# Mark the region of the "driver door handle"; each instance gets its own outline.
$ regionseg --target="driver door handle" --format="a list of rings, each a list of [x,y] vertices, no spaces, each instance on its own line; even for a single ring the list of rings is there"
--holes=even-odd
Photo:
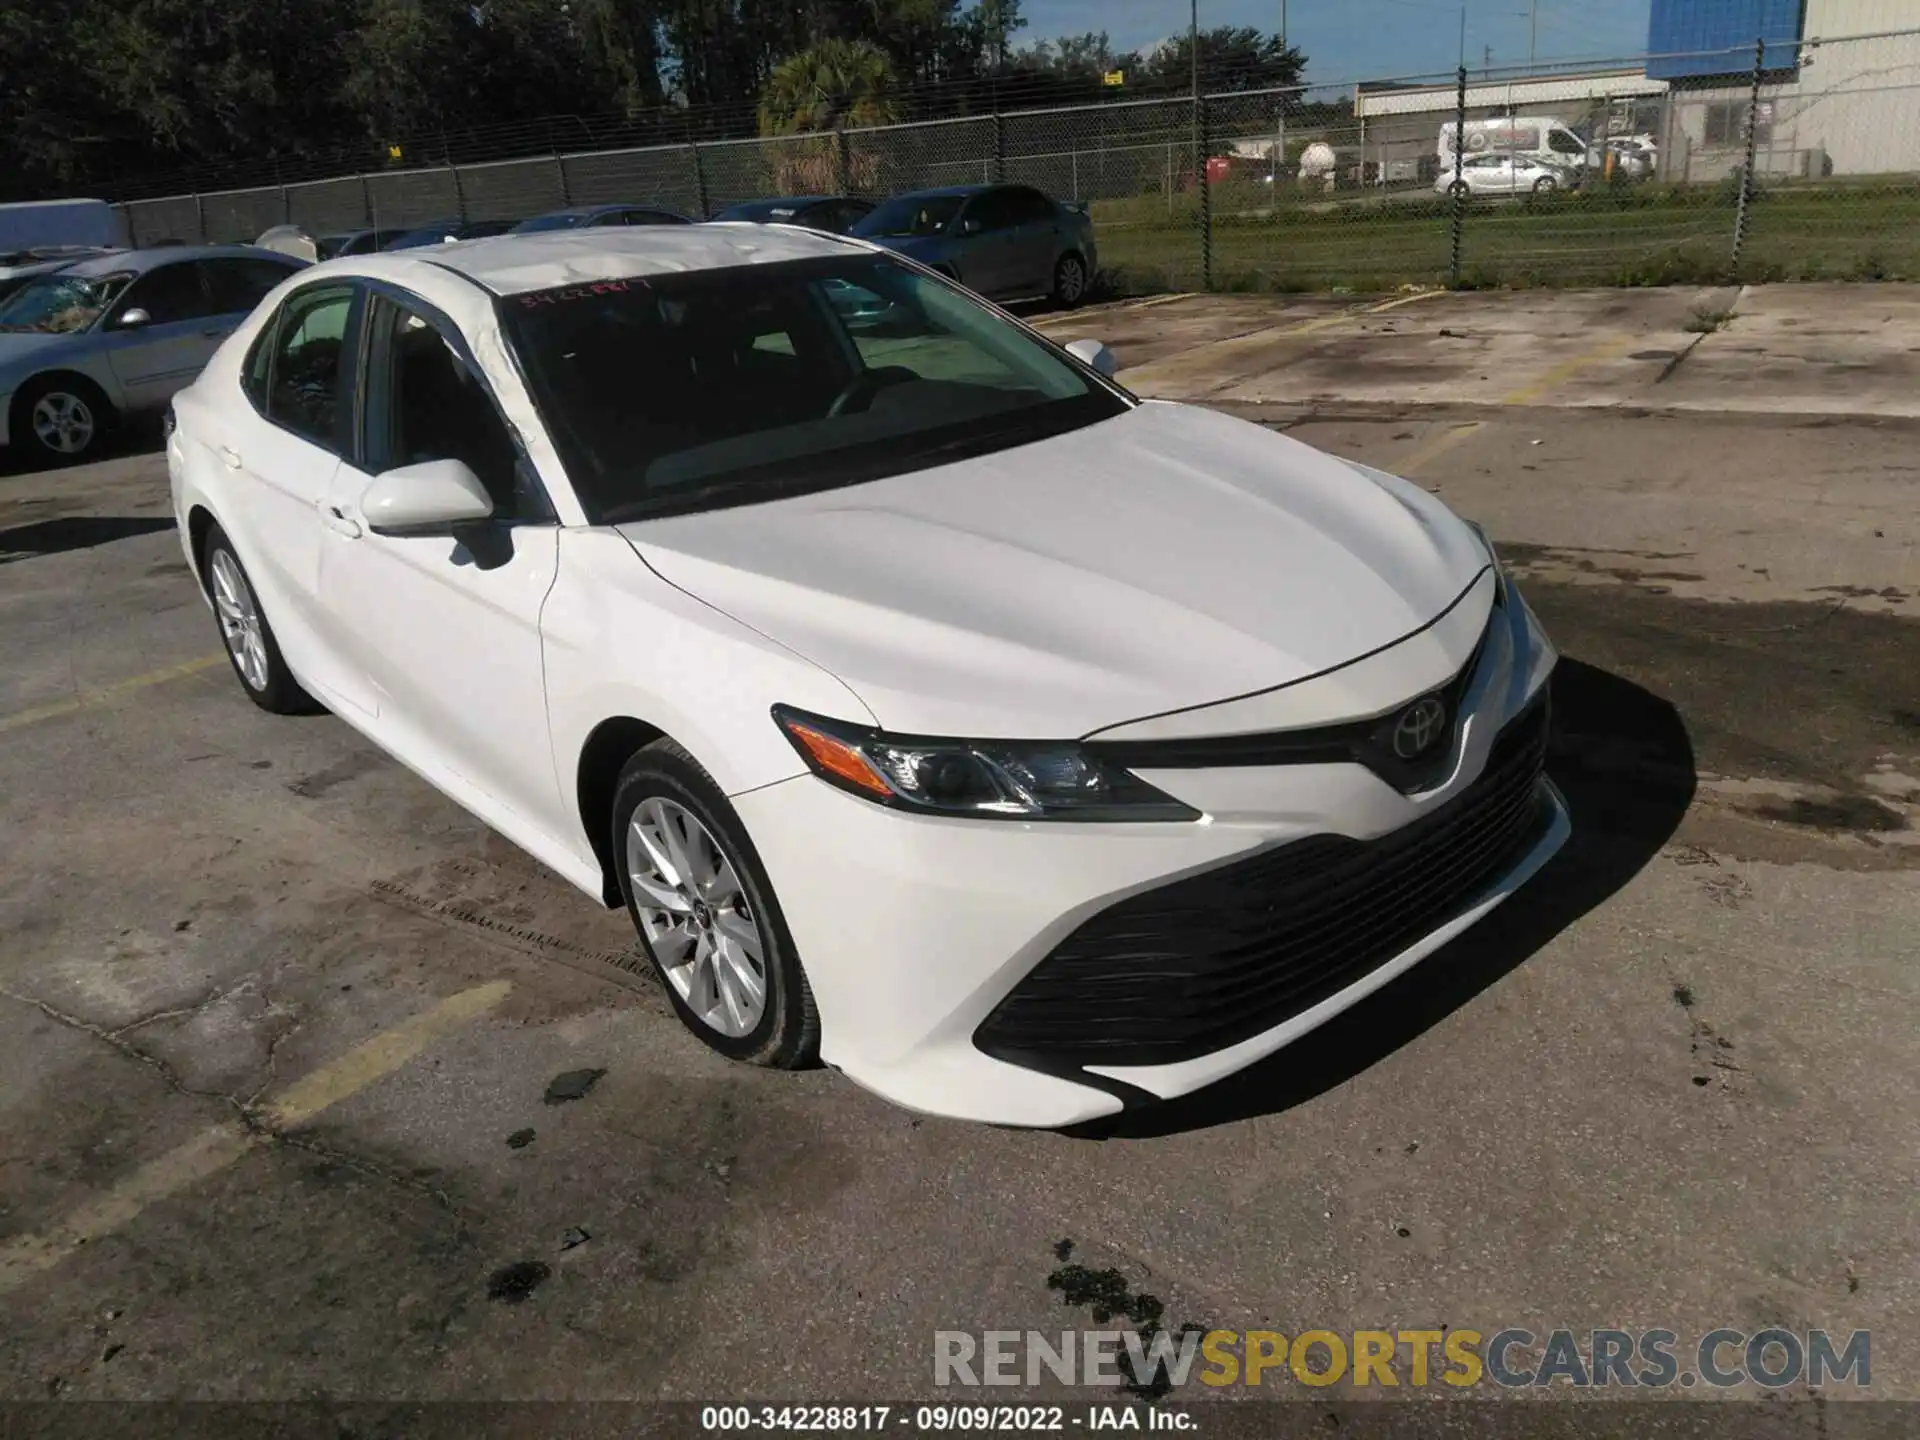
[[[322,519],[328,529],[346,538],[358,539],[363,533],[360,524],[337,506],[323,503],[321,507]]]

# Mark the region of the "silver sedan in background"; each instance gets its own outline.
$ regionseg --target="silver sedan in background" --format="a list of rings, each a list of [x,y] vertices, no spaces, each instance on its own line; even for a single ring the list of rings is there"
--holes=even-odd
[[[0,302],[0,441],[41,464],[71,463],[93,455],[112,428],[130,417],[161,410],[173,395],[193,381],[221,343],[280,282],[306,266],[301,259],[249,246],[166,247],[108,253],[37,276]]]

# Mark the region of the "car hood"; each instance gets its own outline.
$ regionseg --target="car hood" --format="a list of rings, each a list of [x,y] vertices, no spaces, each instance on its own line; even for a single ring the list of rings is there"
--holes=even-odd
[[[1198,408],[1150,402],[1106,422],[1016,449],[835,491],[619,527],[641,557],[666,580],[824,667],[851,686],[886,730],[989,738],[1080,736],[1116,724],[1274,688],[1337,668],[1419,631],[1446,611],[1490,561],[1472,530],[1419,488],[1348,464],[1248,422]]]

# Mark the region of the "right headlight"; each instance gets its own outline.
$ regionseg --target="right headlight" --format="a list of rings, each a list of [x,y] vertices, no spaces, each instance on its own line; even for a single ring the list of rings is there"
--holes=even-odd
[[[1104,763],[1075,741],[1041,742],[904,737],[775,705],[772,718],[814,774],[849,793],[885,806],[929,814],[988,819],[1088,821],[1194,821],[1201,813],[1146,783],[1130,772]]]

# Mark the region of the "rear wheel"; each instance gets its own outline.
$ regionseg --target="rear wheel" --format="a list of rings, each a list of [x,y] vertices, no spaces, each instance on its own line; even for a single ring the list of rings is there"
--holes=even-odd
[[[1534,184],[1533,193],[1537,196],[1547,196],[1558,190],[1559,186],[1558,181],[1551,177],[1543,177]]]
[[[1463,181],[1455,181],[1449,187],[1447,192],[1450,198],[1457,200],[1464,200],[1470,197],[1470,187]]]
[[[1054,273],[1052,299],[1061,308],[1071,308],[1078,305],[1084,299],[1089,287],[1089,277],[1084,259],[1076,253],[1069,252],[1058,259]]]
[[[248,697],[261,708],[275,714],[309,713],[318,708],[288,668],[247,574],[225,534],[216,525],[206,539],[202,568],[224,645],[234,671]]]
[[[10,420],[10,436],[41,463],[51,465],[80,463],[98,453],[111,421],[110,405],[98,387],[79,377],[49,376],[34,379],[17,392]]]
[[[717,785],[685,750],[665,738],[641,749],[627,762],[614,797],[612,842],[620,886],[643,947],[666,985],[671,1002],[684,1025],[709,1047],[733,1059],[770,1068],[799,1068],[813,1062],[819,1050],[819,1024],[813,998],[766,873],[738,816]]]

